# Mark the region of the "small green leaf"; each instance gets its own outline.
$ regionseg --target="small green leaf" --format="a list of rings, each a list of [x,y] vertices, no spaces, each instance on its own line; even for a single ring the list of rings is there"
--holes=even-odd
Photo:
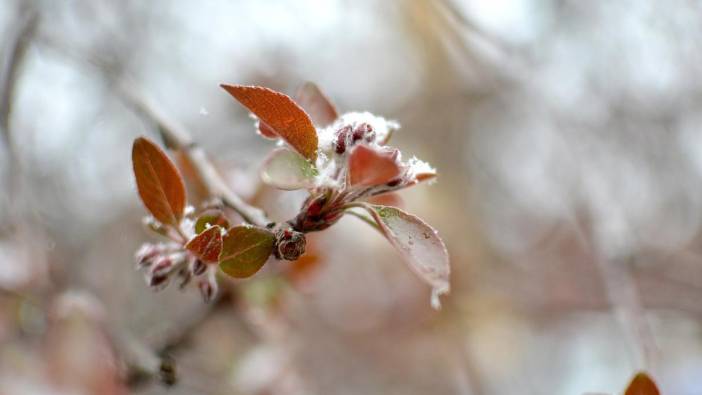
[[[269,154],[262,167],[260,175],[263,182],[274,187],[285,190],[295,190],[305,188],[310,188],[314,186],[314,179],[318,174],[316,168],[307,160],[298,153],[286,148],[278,148]]]
[[[217,262],[223,247],[222,229],[218,226],[212,226],[190,240],[185,247],[204,262],[208,263]]]
[[[660,395],[660,392],[652,378],[645,372],[638,372],[635,376],[630,383],[626,390],[625,395]]]
[[[210,226],[214,226],[216,225],[226,229],[229,227],[229,221],[221,211],[212,209],[214,210],[208,210],[201,214],[198,218],[195,224],[195,230],[196,234],[200,234]]]
[[[417,217],[394,207],[366,204],[361,204],[373,217],[385,236],[401,255],[415,273],[424,281],[432,287],[432,307],[436,308],[440,307],[439,295],[450,292],[449,280],[450,270],[448,253],[444,244],[433,228]]]
[[[220,258],[220,268],[227,274],[236,278],[244,278],[249,277],[256,273],[265,263],[273,251],[275,237],[273,233],[266,229],[246,225],[242,225],[231,228],[225,236],[223,240],[223,246]]]

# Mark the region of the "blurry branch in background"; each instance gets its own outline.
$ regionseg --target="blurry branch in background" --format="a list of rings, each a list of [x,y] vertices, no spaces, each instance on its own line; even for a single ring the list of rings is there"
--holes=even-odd
[[[651,369],[656,355],[656,348],[654,338],[650,327],[645,318],[645,313],[636,282],[631,270],[630,261],[607,259],[593,244],[591,236],[576,219],[572,220],[577,236],[586,248],[593,251],[595,263],[605,290],[609,306],[624,332],[628,337],[628,341],[635,356],[637,368]]]
[[[38,22],[38,13],[34,10],[24,6],[21,11],[16,25],[9,34],[9,38],[7,46],[3,52],[3,57],[2,73],[0,76],[0,125],[5,143],[8,147],[8,151],[12,152],[11,146],[12,144],[9,130],[10,116],[12,108],[12,103],[15,91],[15,85],[28,47],[34,35]]]

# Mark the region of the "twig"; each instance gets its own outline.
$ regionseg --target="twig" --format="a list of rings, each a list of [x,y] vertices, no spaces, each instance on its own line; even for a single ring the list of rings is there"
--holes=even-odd
[[[144,97],[137,94],[135,89],[128,87],[121,88],[123,98],[141,114],[157,125],[166,146],[171,149],[180,151],[187,157],[194,167],[202,183],[207,189],[211,196],[221,200],[223,204],[234,210],[247,222],[257,226],[264,227],[271,222],[262,210],[246,203],[228,187],[208,157],[205,151],[194,142],[187,131],[181,126],[168,120],[157,108],[154,104],[150,102]]]

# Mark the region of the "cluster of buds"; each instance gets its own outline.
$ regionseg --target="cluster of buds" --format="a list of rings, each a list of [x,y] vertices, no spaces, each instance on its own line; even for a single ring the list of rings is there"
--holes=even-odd
[[[368,113],[351,112],[338,117],[331,125],[317,130],[319,138],[319,153],[315,165],[314,179],[307,182],[310,195],[303,204],[299,214],[290,223],[293,229],[303,233],[323,230],[337,222],[354,202],[367,200],[372,197],[393,192],[436,177],[436,171],[426,163],[413,157],[408,161],[403,161],[400,150],[386,145],[394,131],[400,127],[397,123]]]
[[[217,292],[216,274],[217,270],[216,265],[204,262],[201,258],[186,248],[186,240],[177,234],[158,232],[172,239],[167,242],[145,243],[135,253],[136,268],[143,271],[147,285],[156,291],[166,288],[171,282],[176,281],[180,289],[184,289],[189,283],[194,282],[199,290],[205,302],[209,302],[213,299]],[[181,222],[184,235],[193,235],[193,221],[186,219]],[[147,217],[145,221],[149,229],[157,229],[164,227],[151,217]]]

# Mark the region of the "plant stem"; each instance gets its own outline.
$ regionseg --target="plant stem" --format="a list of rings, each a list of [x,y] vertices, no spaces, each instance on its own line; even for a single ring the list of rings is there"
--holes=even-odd
[[[141,114],[156,124],[166,146],[171,149],[181,151],[191,162],[199,176],[199,180],[207,189],[210,195],[221,200],[223,204],[237,212],[247,222],[256,226],[265,227],[270,221],[262,210],[245,202],[228,187],[215,167],[208,157],[206,152],[192,140],[189,133],[181,126],[168,120],[157,108],[154,104],[136,93],[134,89],[122,88],[122,97]]]

